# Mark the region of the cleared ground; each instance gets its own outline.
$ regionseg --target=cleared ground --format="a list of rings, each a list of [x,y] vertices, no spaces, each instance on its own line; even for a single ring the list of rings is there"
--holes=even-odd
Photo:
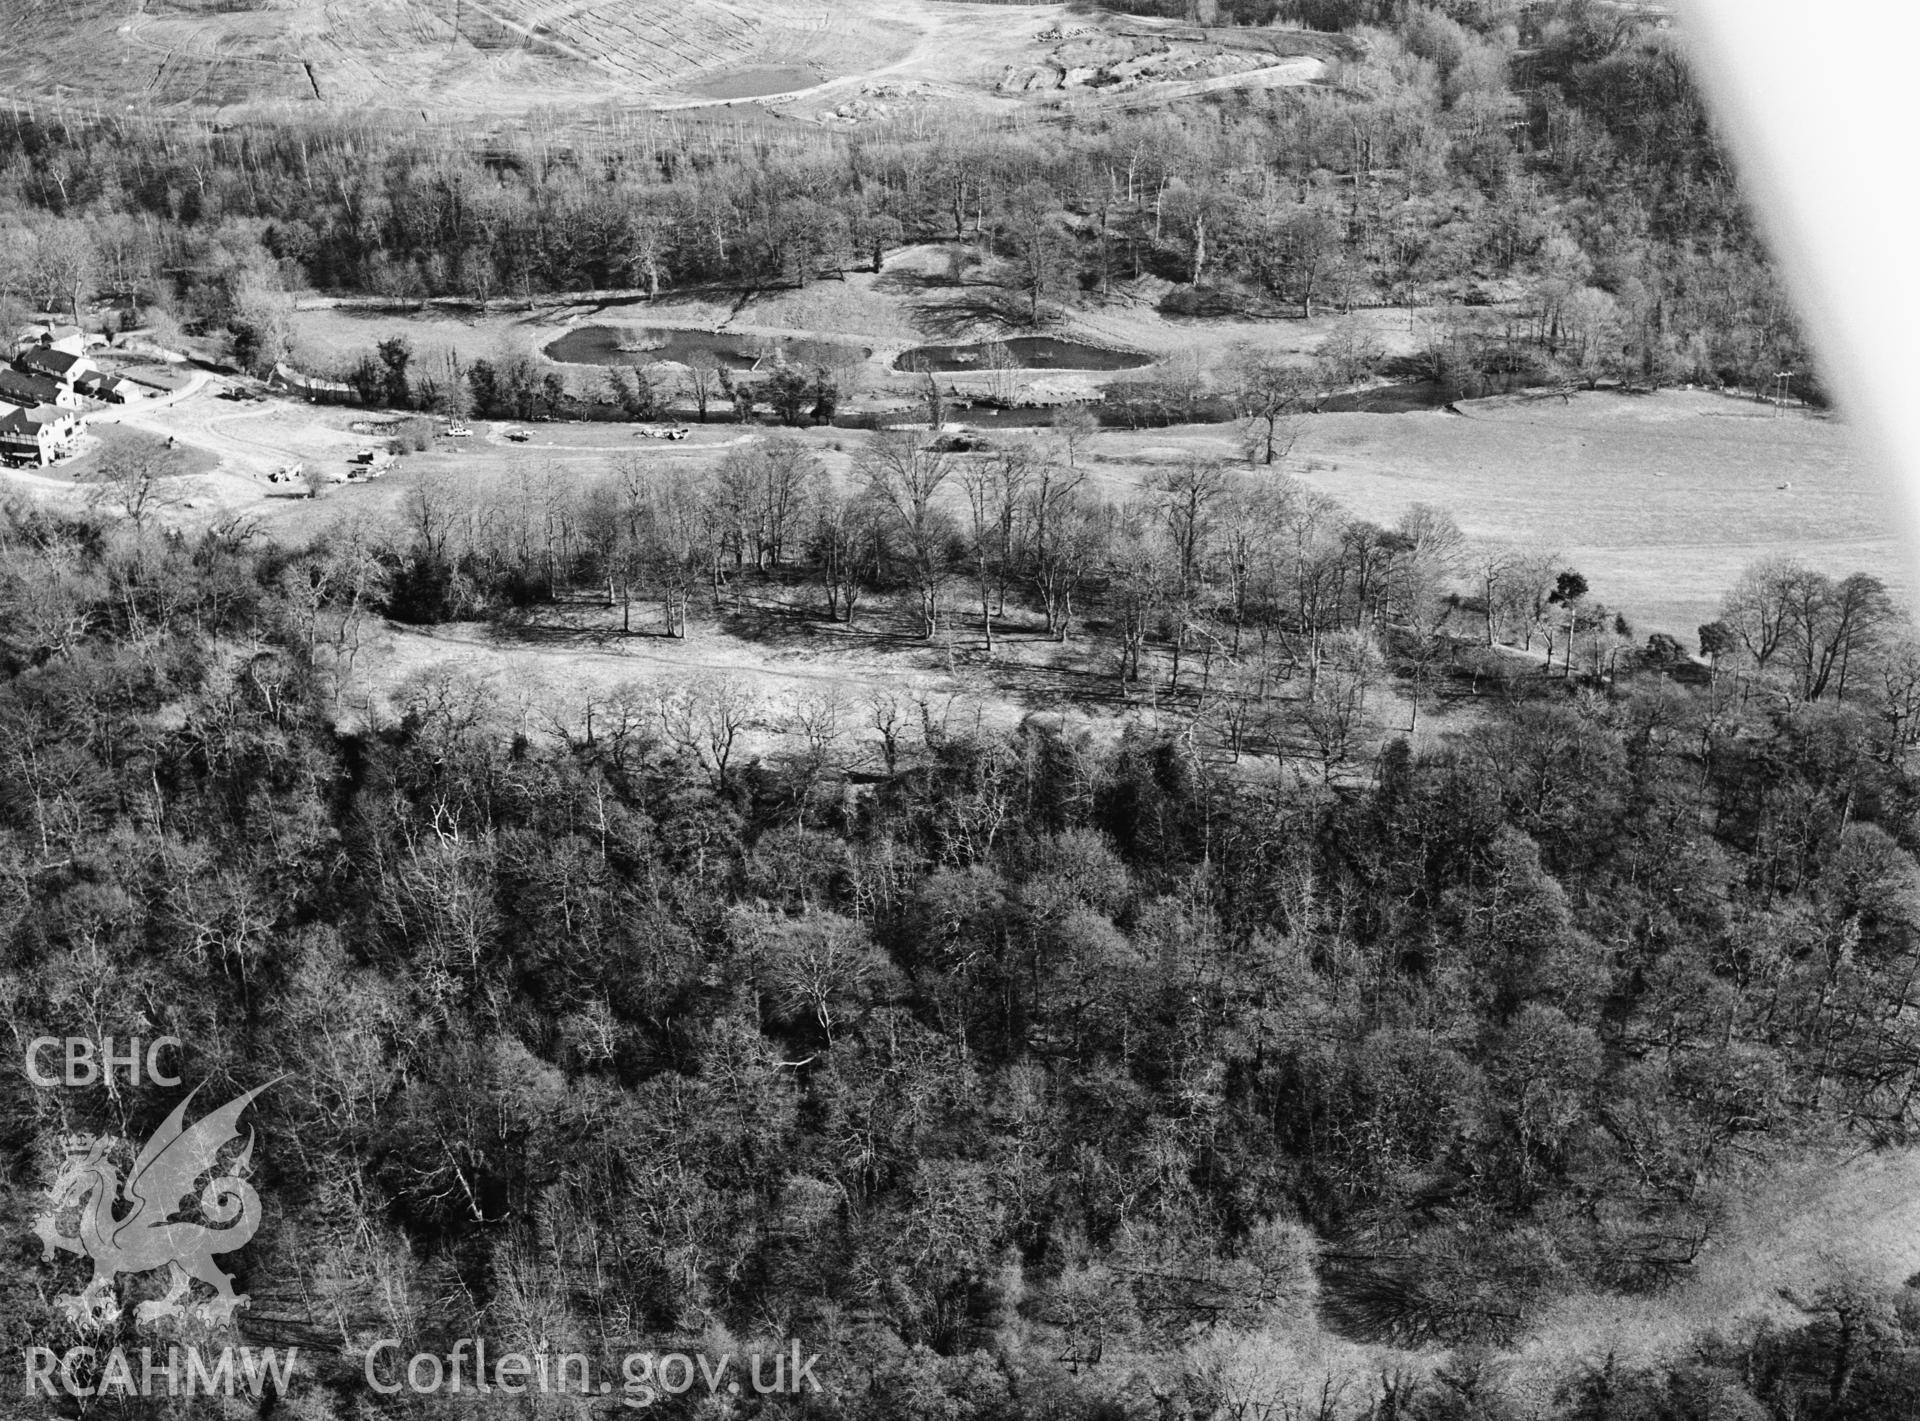
[[[0,0],[7,45],[0,52],[0,94],[8,98],[124,110],[267,112],[307,109],[406,109],[394,95],[431,96],[430,119],[604,107],[691,109],[777,101],[780,113],[817,122],[859,123],[920,102],[969,96],[981,104],[1122,104],[1220,88],[1260,88],[1320,81],[1335,43],[1285,35],[1267,39],[1134,20],[1072,16],[1065,7],[944,4],[934,0],[368,0],[350,5],[320,0],[112,0]]]

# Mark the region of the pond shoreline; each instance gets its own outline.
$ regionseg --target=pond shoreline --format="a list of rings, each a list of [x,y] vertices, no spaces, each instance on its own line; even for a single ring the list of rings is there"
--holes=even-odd
[[[752,335],[700,329],[659,326],[640,327],[588,324],[569,329],[541,347],[541,353],[555,363],[606,368],[639,368],[658,363],[687,364],[691,355],[710,354],[722,368],[738,373],[759,370],[777,353],[785,352],[793,363],[804,365],[839,359],[865,361],[874,353],[869,346],[828,338]]]

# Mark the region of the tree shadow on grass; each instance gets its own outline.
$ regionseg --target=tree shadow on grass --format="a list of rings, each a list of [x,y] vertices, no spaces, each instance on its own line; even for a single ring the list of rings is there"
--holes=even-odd
[[[662,634],[637,627],[630,633],[622,633],[618,626],[583,626],[520,618],[509,618],[488,623],[487,639],[500,644],[555,648],[597,649],[620,641]]]
[[[899,297],[934,291],[953,291],[960,288],[946,274],[889,268],[874,278],[872,285],[876,293]]]
[[[912,303],[912,318],[916,327],[935,340],[953,340],[962,337],[981,324],[1026,328],[1026,306],[1022,300],[1000,287],[970,287],[957,299]]]
[[[821,603],[746,602],[722,609],[717,620],[721,631],[745,641],[771,648],[790,647],[828,655],[837,650],[865,650],[903,653],[938,649],[938,644],[921,637],[916,619],[883,599],[871,598],[857,607],[854,627],[828,617]],[[917,672],[930,669],[922,664],[901,668]]]
[[[622,630],[620,603],[607,604],[604,600],[573,597],[551,602],[541,602],[494,618],[485,625],[488,638],[498,643],[555,648],[602,649],[632,641],[678,641],[665,631],[661,605],[656,601],[636,599],[631,608],[631,630]]]

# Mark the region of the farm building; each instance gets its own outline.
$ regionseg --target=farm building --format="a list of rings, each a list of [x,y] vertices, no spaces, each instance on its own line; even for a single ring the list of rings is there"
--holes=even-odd
[[[16,369],[0,369],[0,399],[10,404],[29,408],[41,405],[49,405],[76,410],[82,403],[82,396],[72,388],[46,376],[32,374]]]
[[[68,411],[45,405],[29,408],[0,403],[0,455],[9,461],[48,465],[69,451],[71,443],[78,431],[78,424]]]
[[[90,336],[79,327],[70,325],[33,325],[21,331],[15,343],[15,348],[54,350],[75,356],[83,356],[90,345],[104,343],[100,338]]]
[[[20,354],[15,361],[16,368],[26,373],[51,379],[70,389],[78,387],[89,377],[96,377],[101,373],[98,366],[88,357],[45,345],[31,347]]]
[[[77,383],[77,388],[86,396],[109,403],[122,404],[133,403],[151,396],[155,391],[124,375],[97,373]]]

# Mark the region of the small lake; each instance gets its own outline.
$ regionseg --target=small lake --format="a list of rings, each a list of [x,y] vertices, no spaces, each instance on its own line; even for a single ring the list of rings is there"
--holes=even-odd
[[[1144,367],[1153,363],[1153,357],[1142,353],[1109,349],[1044,337],[1018,337],[999,342],[986,342],[961,345],[933,345],[913,348],[896,359],[893,368],[901,372],[924,368],[937,372],[961,372],[982,373],[990,368],[987,352],[993,345],[1005,345],[1020,370],[1109,371]]]
[[[645,329],[590,325],[576,328],[545,346],[544,353],[557,362],[574,364],[641,367],[662,361],[685,364],[689,356],[701,352],[712,355],[723,369],[751,371],[780,351],[792,364],[805,365],[831,360],[863,359],[871,353],[867,348],[838,342],[720,333],[699,330]]]
[[[721,100],[739,100],[771,96],[809,88],[823,82],[823,76],[812,69],[794,66],[766,66],[735,71],[689,86],[690,91],[703,97]]]

